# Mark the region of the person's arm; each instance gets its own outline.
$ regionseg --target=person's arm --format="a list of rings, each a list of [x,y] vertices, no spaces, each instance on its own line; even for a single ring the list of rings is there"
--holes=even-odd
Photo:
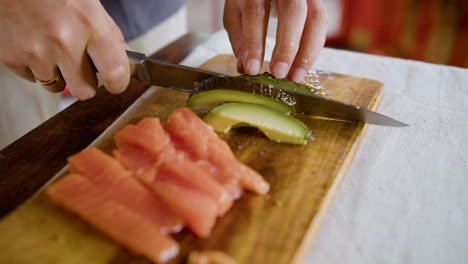
[[[89,99],[94,96],[98,82],[90,59],[102,77],[104,85],[111,93],[119,93],[125,90],[130,80],[129,66],[125,52],[125,41],[119,29],[98,0],[82,0],[78,1],[56,0],[30,0],[22,1],[0,0],[0,63],[19,76],[30,81],[34,81],[34,76],[38,79],[44,81],[51,80],[61,73],[72,95],[81,100]]]
[[[226,0],[224,12],[224,25],[228,33],[234,53],[238,59],[238,71],[253,75],[259,73],[263,61],[268,22],[271,8],[277,8],[278,22],[275,46],[270,64],[270,71],[275,77],[282,78],[287,76],[294,81],[301,82],[317,58],[325,42],[328,19],[327,13],[322,0]]]

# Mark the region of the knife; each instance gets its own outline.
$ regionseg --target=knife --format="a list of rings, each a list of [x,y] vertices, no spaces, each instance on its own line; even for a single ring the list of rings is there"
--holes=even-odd
[[[190,92],[194,89],[195,84],[205,79],[222,74],[185,66],[170,63],[149,58],[144,54],[132,51],[126,51],[129,59],[131,76],[148,84],[177,90],[186,92]],[[278,86],[271,85],[271,89],[277,89],[287,94],[295,100],[295,107],[297,112],[309,115],[347,121],[352,121],[385,126],[404,127],[408,125],[392,118],[355,105],[345,103],[313,94],[309,94]],[[253,88],[248,86],[239,86],[232,88],[246,92],[253,92]]]

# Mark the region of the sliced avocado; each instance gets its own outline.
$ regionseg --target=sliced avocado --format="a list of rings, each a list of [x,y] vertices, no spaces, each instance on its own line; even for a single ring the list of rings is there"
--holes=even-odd
[[[230,76],[217,76],[205,79],[199,82],[190,93],[191,97],[199,93],[220,89],[225,90],[233,90],[255,94],[271,98],[285,103],[292,106],[296,105],[296,100],[295,96],[283,90],[277,89],[272,89],[272,85],[279,85],[290,89],[312,94],[316,94],[313,90],[305,85],[291,82],[292,81],[275,79],[272,75],[268,73],[254,76],[243,75],[234,77]]]
[[[191,96],[187,102],[187,107],[194,108],[206,108],[210,109],[220,104],[228,102],[249,103],[254,104],[261,105],[272,108],[282,112],[288,114],[295,111],[294,107],[285,103],[285,102],[268,97],[250,93],[235,90],[221,89],[217,89],[198,93]]]
[[[205,122],[212,126],[216,132],[226,133],[233,127],[245,126],[256,127],[266,135],[270,140],[287,143],[304,145],[307,144],[307,140],[310,135],[310,131],[306,125],[300,121],[277,110],[267,107],[258,105],[242,103],[226,103],[215,108],[203,118]]]
[[[284,79],[278,79],[268,73],[263,73],[265,74],[255,75],[257,76],[244,75],[240,76],[240,77],[259,82],[276,86],[278,86],[306,93],[314,93],[309,89],[308,89],[303,85]]]

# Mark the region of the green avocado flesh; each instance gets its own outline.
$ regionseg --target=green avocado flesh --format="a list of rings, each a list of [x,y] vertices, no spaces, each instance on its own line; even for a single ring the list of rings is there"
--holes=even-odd
[[[310,90],[301,85],[289,81],[277,79],[272,76],[265,74],[261,75],[253,76],[246,75],[242,75],[241,77],[266,84],[275,85],[273,86],[278,86],[306,93],[312,93]]]
[[[191,96],[187,102],[187,107],[194,108],[206,108],[210,109],[215,107],[220,104],[229,102],[246,103],[260,105],[272,108],[284,113],[288,114],[295,111],[294,107],[283,102],[275,99],[255,94],[240,91],[224,89],[217,89],[198,93]]]
[[[253,104],[239,103],[226,103],[215,108],[203,118],[205,122],[213,127],[216,132],[226,133],[233,127],[245,126],[256,127],[261,131],[271,140],[279,142],[303,145],[307,144],[308,137],[310,136],[310,131],[306,125],[300,121],[277,110],[267,107]]]

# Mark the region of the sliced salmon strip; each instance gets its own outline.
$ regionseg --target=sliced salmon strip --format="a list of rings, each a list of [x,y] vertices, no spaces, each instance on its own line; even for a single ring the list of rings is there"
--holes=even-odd
[[[154,182],[148,182],[147,179],[141,178],[142,181],[157,194],[160,199],[167,203],[174,212],[184,220],[188,228],[200,237],[205,238],[209,236],[214,225],[218,214],[218,208],[215,202],[205,194],[186,186],[181,185],[177,183],[162,177],[158,177]]]
[[[206,170],[194,162],[190,159],[185,157],[184,153],[173,151],[175,152],[166,153],[157,161],[149,154],[142,149],[126,145],[121,145],[118,149],[114,151],[114,156],[127,168],[133,171],[139,178],[145,178],[145,182],[154,182],[159,175],[166,179],[170,179],[191,187],[206,194],[216,202],[218,206],[218,211],[220,216],[225,214],[231,207],[233,202],[226,189],[215,180],[211,176]]]
[[[137,140],[129,140],[130,138],[135,137],[145,132],[136,132],[138,129],[150,131],[154,138],[160,136],[170,138],[157,118],[143,118],[136,126],[133,130],[134,135],[126,135],[132,131],[129,130],[116,133],[121,137],[126,139],[119,142],[118,150],[113,153],[125,166],[133,171],[140,177],[148,177],[146,181],[151,182],[156,176],[155,171],[160,171],[168,177],[172,177],[183,184],[188,185],[206,194],[218,203],[219,215],[222,215],[229,210],[233,202],[226,189],[215,180],[211,176],[205,167],[200,166],[185,155],[184,152],[176,151],[170,142],[160,153],[151,152],[139,141],[137,146],[133,146]],[[148,141],[155,142],[156,138]]]
[[[196,162],[198,166],[209,172],[209,173],[216,181],[222,185],[224,189],[228,192],[232,200],[235,200],[241,197],[242,193],[242,188],[240,187],[238,177],[228,178],[224,177],[225,173],[221,172],[225,169],[221,168],[218,168],[212,164],[212,163],[205,160],[197,160]]]
[[[182,184],[187,185],[201,192],[206,194],[216,202],[218,206],[218,214],[223,215],[231,208],[233,201],[226,189],[225,189],[214,179],[211,176],[206,170],[179,152],[175,152],[174,154],[165,155],[159,169],[159,175],[178,181]]]
[[[72,172],[81,174],[97,184],[102,190],[108,190],[116,201],[128,207],[136,213],[144,216],[163,227],[163,231],[172,232],[179,232],[183,226],[183,222],[181,218],[176,216],[172,210],[163,202],[158,199],[152,192],[133,177],[131,172],[127,170],[115,159],[96,148],[91,148],[82,151],[72,156],[68,159]]]
[[[224,164],[215,163],[210,160],[210,151],[218,149],[218,146],[212,144],[212,136],[217,137],[213,130],[187,108],[179,108],[172,112],[169,116],[165,127],[171,136],[172,141],[177,150],[187,152],[193,160],[206,162],[202,166],[210,168],[207,163],[211,163],[211,168],[217,168],[209,170],[213,177],[227,189],[228,189],[233,199],[239,198],[241,193],[241,189],[239,185],[239,181],[240,175],[226,169]],[[229,155],[230,149],[229,152],[223,151],[227,149],[221,144],[220,154],[224,156]],[[214,141],[216,145],[218,142]]]
[[[205,160],[213,164],[218,170],[214,177],[223,184],[235,182],[236,178],[244,188],[253,192],[261,194],[267,193],[269,189],[269,184],[264,180],[262,176],[252,169],[247,167],[238,161],[226,142],[220,139],[212,129],[212,128],[203,122],[197,115],[187,108],[179,108],[172,112],[169,116],[166,124],[166,128],[173,139],[175,143],[176,148],[182,149],[190,153],[191,157],[196,160]]]
[[[146,257],[153,261],[162,263],[167,261],[178,254],[178,244],[174,240],[160,232],[161,226],[137,214],[130,210],[125,206],[113,200],[109,191],[105,191],[99,186],[85,177],[78,174],[69,174],[52,185],[46,191],[53,201],[70,211],[78,215],[96,228],[109,236],[133,251]]]
[[[118,148],[113,151],[113,156],[122,163],[123,166],[141,177],[145,177],[149,179],[155,179],[157,172],[157,162],[150,153],[141,148],[125,144],[118,147]]]
[[[169,135],[165,132],[158,118],[144,118],[138,125],[134,125],[130,124],[125,126],[115,134],[115,138],[117,146],[125,144],[141,147],[152,154],[159,155],[170,143],[170,139]]]
[[[270,186],[268,182],[258,173],[254,170],[244,164],[240,162],[238,162],[235,166],[235,170],[238,170],[241,174],[241,185],[247,190],[254,193],[258,194],[263,195],[267,194],[270,188]]]
[[[262,195],[266,194],[269,190],[269,185],[259,173],[237,160],[237,159],[230,149],[228,154],[225,150],[220,147],[211,149],[207,159],[212,163],[219,167],[224,173],[236,174],[240,181],[240,185],[245,189],[251,192]],[[218,138],[218,139],[227,145],[227,143]]]

